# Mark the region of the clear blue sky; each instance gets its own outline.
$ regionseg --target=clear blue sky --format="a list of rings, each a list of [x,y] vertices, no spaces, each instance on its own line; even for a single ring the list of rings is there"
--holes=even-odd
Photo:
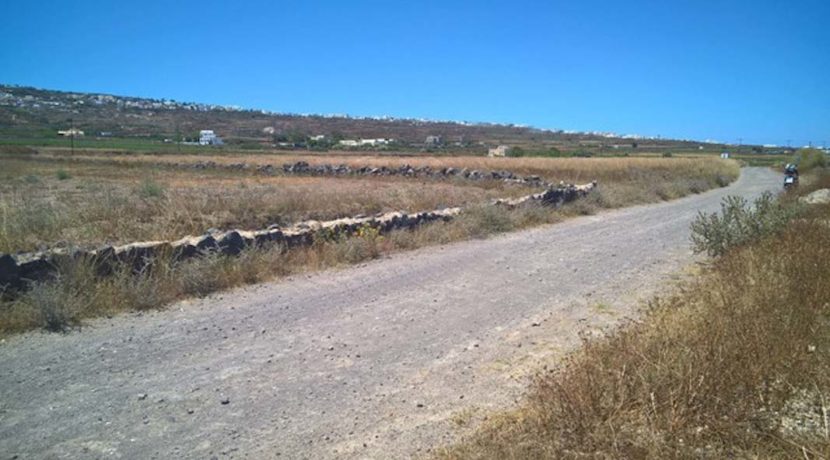
[[[339,113],[514,123],[546,128],[607,131],[738,142],[786,144],[830,143],[830,0],[689,1],[374,1],[72,1],[3,0],[0,29],[0,82],[74,91],[99,92],[232,105],[298,113]]]

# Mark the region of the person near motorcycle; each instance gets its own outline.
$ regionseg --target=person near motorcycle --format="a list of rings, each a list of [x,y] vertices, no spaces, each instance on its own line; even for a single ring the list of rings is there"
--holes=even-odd
[[[798,172],[797,165],[793,164],[787,164],[785,167],[785,171],[784,188],[788,189],[797,185],[798,183]]]

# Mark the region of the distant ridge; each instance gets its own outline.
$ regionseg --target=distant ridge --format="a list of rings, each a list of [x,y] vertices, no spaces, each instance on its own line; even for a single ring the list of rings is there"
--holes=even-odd
[[[481,122],[401,118],[390,116],[353,116],[349,115],[280,113],[264,110],[175,100],[51,90],[15,85],[0,85],[0,137],[22,139],[46,136],[71,124],[88,133],[123,138],[138,138],[162,141],[181,137],[190,138],[201,129],[212,129],[233,145],[272,147],[287,144],[293,146],[312,136],[323,136],[331,140],[354,138],[382,138],[395,140],[394,147],[403,149],[422,148],[428,136],[432,139],[432,148],[476,149],[489,145],[505,144],[533,149],[626,149],[719,148],[716,143],[598,132],[583,132],[543,129],[522,125]]]

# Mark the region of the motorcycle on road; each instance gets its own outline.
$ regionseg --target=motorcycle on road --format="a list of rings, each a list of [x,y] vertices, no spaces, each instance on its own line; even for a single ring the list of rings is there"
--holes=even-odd
[[[797,166],[793,164],[786,164],[784,174],[785,174],[783,186],[785,190],[792,189],[798,185],[798,173]]]

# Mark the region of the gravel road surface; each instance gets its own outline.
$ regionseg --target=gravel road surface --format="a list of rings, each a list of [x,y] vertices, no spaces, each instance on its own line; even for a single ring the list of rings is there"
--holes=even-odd
[[[595,334],[636,313],[637,304],[677,278],[694,259],[689,247],[689,224],[699,210],[714,211],[727,193],[750,197],[780,187],[780,177],[767,169],[747,168],[732,186],[666,203],[622,209],[501,236],[402,253],[354,267],[300,276],[174,304],[168,310],[92,321],[80,331],[62,335],[35,332],[9,338],[0,344],[0,458],[408,458],[452,440],[489,410],[506,407],[521,397],[531,375],[578,345],[580,334]]]

